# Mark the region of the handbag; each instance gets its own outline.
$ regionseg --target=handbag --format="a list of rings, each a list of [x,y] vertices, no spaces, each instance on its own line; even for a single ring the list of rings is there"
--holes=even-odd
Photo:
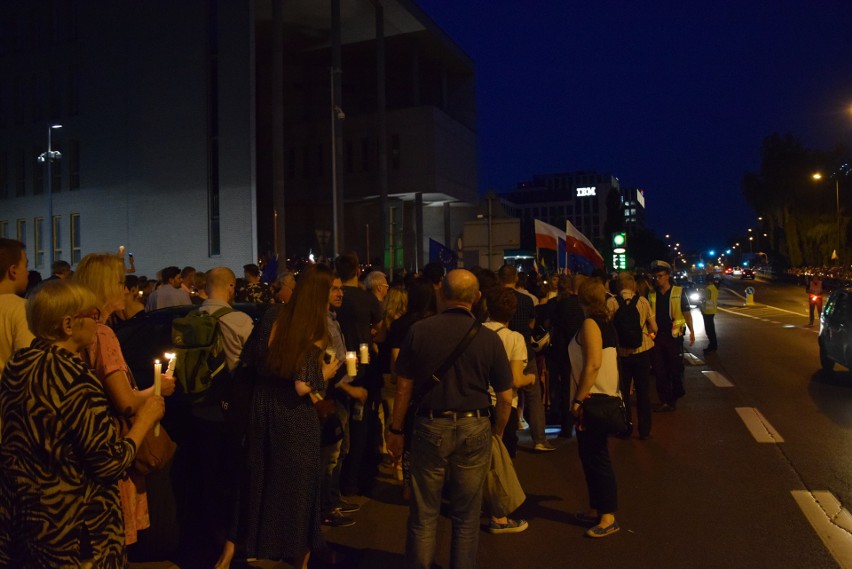
[[[592,394],[582,402],[582,423],[585,428],[592,432],[621,437],[629,436],[632,432],[633,426],[625,404],[620,393],[615,396],[603,394]]]
[[[337,412],[336,402],[329,399],[322,399],[314,403],[321,426],[321,446],[324,446],[336,443],[342,439],[344,434],[341,420]]]
[[[483,497],[483,501],[490,515],[498,517],[507,516],[517,509],[527,499],[519,481],[510,456],[501,438],[493,434],[491,440],[492,448],[490,469],[486,476]]]
[[[147,432],[141,444],[136,450],[136,454],[133,465],[135,471],[144,476],[152,472],[160,470],[168,464],[175,454],[177,446],[161,424],[159,435],[155,437],[153,428]],[[122,436],[126,435],[132,424],[132,419],[125,417],[116,417],[117,428]]]

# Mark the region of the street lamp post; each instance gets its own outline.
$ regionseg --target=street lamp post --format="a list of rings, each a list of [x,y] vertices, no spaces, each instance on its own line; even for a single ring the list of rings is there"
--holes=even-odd
[[[837,241],[837,248],[836,252],[838,256],[840,255],[841,245],[841,215],[839,199],[839,176],[835,174],[836,208],[836,219]],[[821,173],[814,173],[811,177],[815,180],[821,180],[823,176]]]
[[[52,267],[54,260],[54,233],[53,214],[52,191],[52,164],[54,160],[61,159],[61,153],[57,151],[52,151],[52,130],[62,128],[62,124],[54,124],[49,126],[47,131],[48,139],[47,151],[38,156],[38,161],[46,163],[47,191],[47,201],[48,205],[47,222],[49,229],[49,244],[48,267]]]

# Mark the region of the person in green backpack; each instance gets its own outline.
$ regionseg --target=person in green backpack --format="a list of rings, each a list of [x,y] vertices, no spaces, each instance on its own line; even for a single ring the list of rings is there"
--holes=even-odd
[[[220,402],[223,387],[238,364],[243,348],[253,329],[253,321],[248,315],[231,307],[236,283],[235,274],[229,268],[219,267],[207,271],[205,288],[208,298],[196,309],[184,317],[174,319],[172,326],[172,338],[177,358],[174,371],[179,391],[184,391],[184,402],[188,404],[188,425],[175,460],[177,469],[175,491],[188,506],[182,514],[180,540],[187,558],[214,557],[230,524],[235,502],[241,439],[230,433]]]

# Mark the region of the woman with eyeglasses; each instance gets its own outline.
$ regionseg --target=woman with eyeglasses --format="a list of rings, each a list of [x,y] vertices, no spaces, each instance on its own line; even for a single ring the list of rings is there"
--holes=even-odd
[[[99,307],[98,324],[94,341],[85,348],[85,358],[100,381],[110,403],[114,415],[130,418],[136,416],[146,401],[153,396],[153,387],[139,391],[125,360],[114,331],[105,324],[111,313],[125,308],[125,271],[123,259],[112,253],[93,253],[84,257],[79,263],[72,279],[94,293]],[[150,527],[144,476],[131,469],[128,477],[119,481],[127,546],[137,542],[137,531]],[[161,392],[163,396],[170,396],[175,390],[175,379],[163,376]]]
[[[80,284],[63,280],[48,281],[34,292],[26,305],[27,323],[36,337],[31,346],[17,351],[6,366],[0,384],[0,550],[0,567],[54,567],[113,568],[126,567],[125,540],[117,482],[131,465],[147,431],[164,415],[163,398],[149,396],[139,408],[132,428],[123,438],[111,422],[108,400],[99,381],[80,354],[96,337],[100,312],[95,294]]]

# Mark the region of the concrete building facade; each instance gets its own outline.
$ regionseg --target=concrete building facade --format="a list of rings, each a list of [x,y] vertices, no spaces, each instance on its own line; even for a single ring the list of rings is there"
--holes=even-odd
[[[460,235],[467,208],[475,201],[477,187],[473,64],[413,1],[207,0],[137,3],[126,1],[24,0],[0,4],[0,135],[0,235],[25,241],[33,268],[47,276],[51,257],[76,263],[86,253],[125,247],[135,255],[138,272],[151,276],[165,265],[191,264],[202,270],[219,265],[238,267],[268,252],[291,257],[351,250],[391,267],[422,265],[429,237],[448,242]],[[48,139],[62,158],[42,164],[36,158],[47,151]],[[336,200],[340,216],[335,226],[332,206]]]

